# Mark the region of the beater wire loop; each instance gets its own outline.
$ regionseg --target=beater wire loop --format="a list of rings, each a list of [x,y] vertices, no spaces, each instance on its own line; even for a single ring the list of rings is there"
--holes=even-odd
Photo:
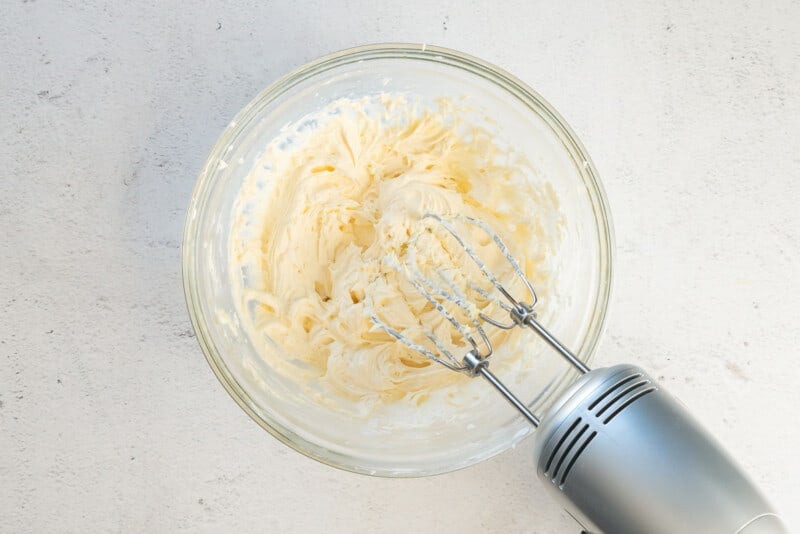
[[[538,426],[539,421],[488,369],[488,361],[494,351],[483,324],[489,324],[502,330],[510,330],[518,326],[531,328],[581,373],[590,371],[581,361],[549,333],[536,319],[534,308],[538,302],[537,293],[518,262],[498,234],[484,221],[465,215],[444,216],[436,213],[426,213],[421,219],[431,224],[421,224],[419,229],[410,236],[402,258],[392,256],[385,259],[382,266],[402,276],[452,328],[449,332],[427,325],[418,316],[416,324],[409,328],[399,329],[393,327],[374,312],[370,317],[375,326],[413,350],[450,369],[485,378],[534,425]],[[465,234],[475,239],[477,246],[486,246],[491,242],[500,251],[500,256],[510,267],[510,272],[498,272],[495,264],[491,269],[465,238]],[[509,290],[514,284],[514,280],[520,281],[530,297],[530,302],[517,299]],[[491,317],[487,312],[493,305],[506,312],[511,320],[507,322]],[[436,264],[433,257],[446,259],[459,268]],[[469,262],[477,268],[477,279],[469,278]],[[511,278],[507,285],[500,281],[507,276]],[[454,248],[448,241],[454,241],[458,246]],[[483,234],[476,237],[473,229]],[[466,229],[463,233],[456,226]]]

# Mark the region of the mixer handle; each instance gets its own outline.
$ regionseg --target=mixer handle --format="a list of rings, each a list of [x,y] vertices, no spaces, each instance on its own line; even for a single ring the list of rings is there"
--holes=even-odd
[[[580,377],[543,417],[535,436],[534,452],[538,475],[550,492],[588,532],[671,534],[675,533],[784,534],[788,531],[762,494],[714,438],[710,436],[677,400],[643,370],[631,365],[618,365],[613,367],[596,369]]]

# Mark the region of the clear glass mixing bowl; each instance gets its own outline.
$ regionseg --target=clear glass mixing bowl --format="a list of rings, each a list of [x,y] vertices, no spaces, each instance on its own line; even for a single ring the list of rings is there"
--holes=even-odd
[[[486,393],[497,396],[498,409],[489,417],[420,434],[396,429],[387,435],[375,430],[373,422],[337,413],[303,400],[303,394],[265,364],[245,333],[231,292],[228,259],[231,210],[241,185],[258,155],[283,127],[337,99],[399,91],[426,99],[468,96],[470,103],[491,118],[499,141],[519,149],[556,190],[567,225],[556,260],[559,268],[549,292],[558,296],[538,305],[551,331],[585,361],[591,358],[604,323],[611,283],[612,229],[605,195],[588,154],[564,120],[540,96],[515,77],[483,61],[452,50],[423,45],[389,44],[352,48],[306,64],[268,87],[240,112],[217,141],[199,177],[188,212],[183,251],[183,277],[188,308],[197,337],[213,371],[237,403],[268,432],[300,452],[325,463],[355,472],[386,476],[419,476],[451,471],[479,462],[511,447],[534,430],[486,384]],[[542,415],[575,377],[575,372],[533,335],[529,347],[538,359],[536,371],[519,383],[513,377],[501,375],[536,414]]]

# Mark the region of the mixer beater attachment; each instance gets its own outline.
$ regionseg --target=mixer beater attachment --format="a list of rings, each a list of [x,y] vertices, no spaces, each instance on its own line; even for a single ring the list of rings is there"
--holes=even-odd
[[[401,273],[450,324],[465,342],[468,349],[462,356],[455,354],[452,347],[429,329],[423,333],[433,346],[427,347],[411,338],[408,334],[392,327],[375,314],[370,317],[374,324],[405,345],[447,368],[474,376],[480,375],[495,387],[529,422],[538,428],[540,421],[488,368],[493,348],[483,324],[487,323],[502,330],[510,330],[517,327],[527,327],[533,330],[582,374],[588,372],[589,368],[542,326],[537,320],[534,308],[539,300],[536,291],[513,255],[497,233],[484,221],[465,215],[447,216],[428,212],[421,220],[431,222],[410,236],[404,260],[389,260],[389,266]],[[456,252],[463,252],[488,284],[482,285],[468,278],[461,287],[447,273],[435,268],[433,273],[423,272],[418,254],[423,245],[422,240],[429,236],[436,236],[442,249],[448,249],[450,244],[460,247]],[[500,280],[500,276],[491,270],[457,229],[456,224],[482,232],[483,240],[497,248],[510,268],[510,273],[524,288],[530,296],[530,302],[516,299]],[[508,314],[510,321],[503,322],[482,311],[477,311],[476,306],[467,295],[467,291],[499,308]]]

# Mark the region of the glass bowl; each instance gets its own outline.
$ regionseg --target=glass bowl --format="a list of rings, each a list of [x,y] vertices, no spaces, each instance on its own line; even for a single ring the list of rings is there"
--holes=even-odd
[[[486,394],[497,396],[498,407],[492,416],[416,434],[397,429],[387,434],[375,430],[375,423],[311,405],[283,377],[266,366],[246,334],[231,291],[228,257],[230,225],[233,205],[242,182],[264,148],[286,126],[340,98],[398,92],[429,100],[444,96],[456,99],[465,96],[492,120],[499,142],[509,143],[524,154],[556,192],[567,225],[556,258],[558,270],[552,281],[551,298],[538,304],[540,312],[553,333],[585,361],[590,360],[602,330],[611,286],[612,230],[605,195],[588,154],[564,120],[543,99],[521,81],[484,61],[444,48],[411,44],[385,44],[359,47],[336,53],[304,65],[267,88],[240,112],[216,142],[200,174],[188,211],[183,248],[183,276],[187,305],[197,337],[210,366],[230,395],[257,423],[281,441],[308,456],[335,467],[366,474],[386,476],[421,476],[451,471],[479,462],[512,447],[534,430],[485,383]],[[534,412],[541,416],[575,378],[575,371],[532,335],[528,348],[537,358],[536,371],[519,382],[515,376],[501,375]]]

